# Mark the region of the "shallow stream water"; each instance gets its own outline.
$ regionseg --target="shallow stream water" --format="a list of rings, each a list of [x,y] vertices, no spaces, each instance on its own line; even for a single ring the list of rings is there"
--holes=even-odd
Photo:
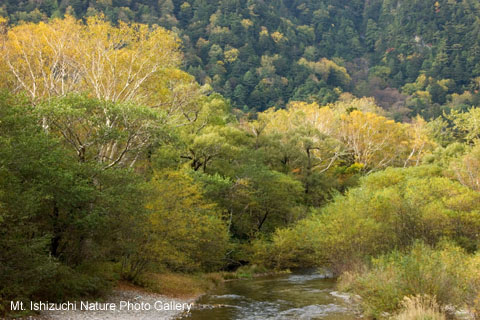
[[[359,318],[355,311],[354,305],[348,295],[340,293],[335,290],[335,280],[328,278],[321,274],[308,272],[292,274],[271,276],[242,280],[228,281],[220,288],[213,292],[200,298],[196,307],[186,319],[195,320],[232,320],[236,319],[249,320],[318,319],[337,320],[350,320]]]

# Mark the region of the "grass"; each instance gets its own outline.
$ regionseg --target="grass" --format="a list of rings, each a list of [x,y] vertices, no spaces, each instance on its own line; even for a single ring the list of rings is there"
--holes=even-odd
[[[445,314],[442,313],[438,304],[434,298],[430,296],[426,295],[420,295],[416,296],[410,297],[405,297],[402,303],[402,311],[392,318],[395,320],[445,320],[446,318]]]
[[[201,274],[162,273],[147,273],[138,280],[137,284],[151,291],[171,297],[182,298],[195,298],[213,289],[222,283],[223,279],[221,275],[217,273]]]

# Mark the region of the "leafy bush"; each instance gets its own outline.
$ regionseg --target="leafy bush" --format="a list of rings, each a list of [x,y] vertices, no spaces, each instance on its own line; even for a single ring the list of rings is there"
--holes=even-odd
[[[475,299],[480,291],[480,277],[478,273],[480,266],[480,255],[472,256],[459,247],[449,243],[442,243],[436,250],[423,243],[416,242],[408,253],[397,251],[373,259],[371,265],[366,272],[349,272],[340,277],[339,289],[354,292],[362,297],[362,306],[366,314],[377,318],[383,316],[387,313],[391,314],[401,309],[403,297],[418,295],[428,295],[435,298],[441,307],[449,305],[457,307],[474,307]]]
[[[470,251],[476,250],[478,243],[478,232],[480,225],[480,216],[477,203],[480,199],[480,194],[456,182],[441,176],[439,168],[431,166],[424,166],[407,169],[389,169],[362,178],[359,187],[349,190],[345,196],[338,196],[326,207],[288,229],[278,229],[272,237],[270,243],[255,246],[258,261],[274,266],[291,267],[301,264],[328,266],[337,274],[350,269],[366,258],[388,252],[396,248],[406,248],[417,240],[421,240],[433,246],[443,238],[449,238]]]
[[[299,232],[300,228],[298,226],[303,225],[303,221],[300,221],[296,228],[291,228],[277,229],[270,239],[260,238],[253,241],[250,248],[250,254],[252,262],[256,264],[262,265],[270,269],[280,270],[284,269],[302,267],[313,267],[318,265],[318,260],[313,249],[316,246],[309,241],[303,234]],[[307,232],[304,228],[304,232]]]
[[[84,270],[76,270],[63,265],[59,264],[56,269],[54,274],[45,281],[37,290],[33,296],[35,301],[47,298],[53,301],[64,301],[68,299],[91,298],[97,298],[102,296],[109,292],[114,282],[108,280],[103,274],[96,269],[92,269],[89,273]]]

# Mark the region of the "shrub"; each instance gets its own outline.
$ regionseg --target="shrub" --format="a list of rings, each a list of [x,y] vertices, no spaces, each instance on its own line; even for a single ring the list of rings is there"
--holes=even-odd
[[[400,249],[409,247],[417,240],[421,240],[430,245],[434,245],[444,238],[450,239],[471,252],[476,250],[479,238],[477,232],[480,228],[480,217],[477,204],[480,199],[480,194],[454,181],[442,176],[438,168],[431,166],[424,166],[407,169],[388,169],[363,178],[359,187],[349,190],[345,196],[337,195],[329,205],[287,229],[277,229],[268,245],[257,246],[256,256],[261,260],[276,266],[287,267],[295,267],[298,263],[330,267],[334,273],[340,274],[371,257],[386,253],[396,248]]]
[[[310,248],[311,246],[305,242],[301,235],[294,229],[287,228],[283,229],[277,229],[270,239],[261,238],[253,241],[251,247],[250,247],[252,262],[256,264],[265,266],[269,269],[281,270],[284,269],[300,267],[314,267],[316,264],[315,254]]]
[[[480,276],[478,272],[480,265],[480,256],[474,256],[467,253],[461,248],[450,243],[442,243],[436,250],[423,243],[417,241],[407,253],[396,251],[372,260],[371,266],[366,272],[348,273],[342,276],[339,283],[340,289],[354,292],[362,297],[362,306],[366,314],[377,318],[383,316],[387,313],[391,314],[402,308],[402,301],[406,296],[425,295],[435,297],[441,307],[449,306],[474,308],[475,299],[480,291]]]

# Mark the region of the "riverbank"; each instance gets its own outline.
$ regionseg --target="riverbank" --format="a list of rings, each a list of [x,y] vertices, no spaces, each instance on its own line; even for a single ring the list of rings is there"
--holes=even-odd
[[[38,318],[44,320],[62,320],[66,319],[73,320],[104,319],[132,320],[137,319],[151,320],[158,319],[164,320],[177,318],[180,314],[190,312],[193,308],[196,299],[200,296],[199,294],[180,297],[161,294],[150,291],[144,288],[125,283],[122,283],[114,289],[112,293],[101,302],[83,303],[77,302],[75,309],[56,311],[43,311]]]
[[[243,279],[250,279],[269,275],[270,276],[289,273],[289,271],[277,272],[265,272],[261,273],[253,266],[241,268],[235,272],[210,273],[193,275],[172,273],[153,273],[147,274],[140,278],[135,285],[127,282],[119,282],[110,295],[98,302],[77,301],[75,308],[69,308],[65,310],[53,310],[43,311],[38,315],[29,319],[50,320],[62,320],[115,319],[124,320],[143,319],[147,320],[154,319],[174,319],[193,310],[196,301],[206,294],[218,289],[226,282]]]

